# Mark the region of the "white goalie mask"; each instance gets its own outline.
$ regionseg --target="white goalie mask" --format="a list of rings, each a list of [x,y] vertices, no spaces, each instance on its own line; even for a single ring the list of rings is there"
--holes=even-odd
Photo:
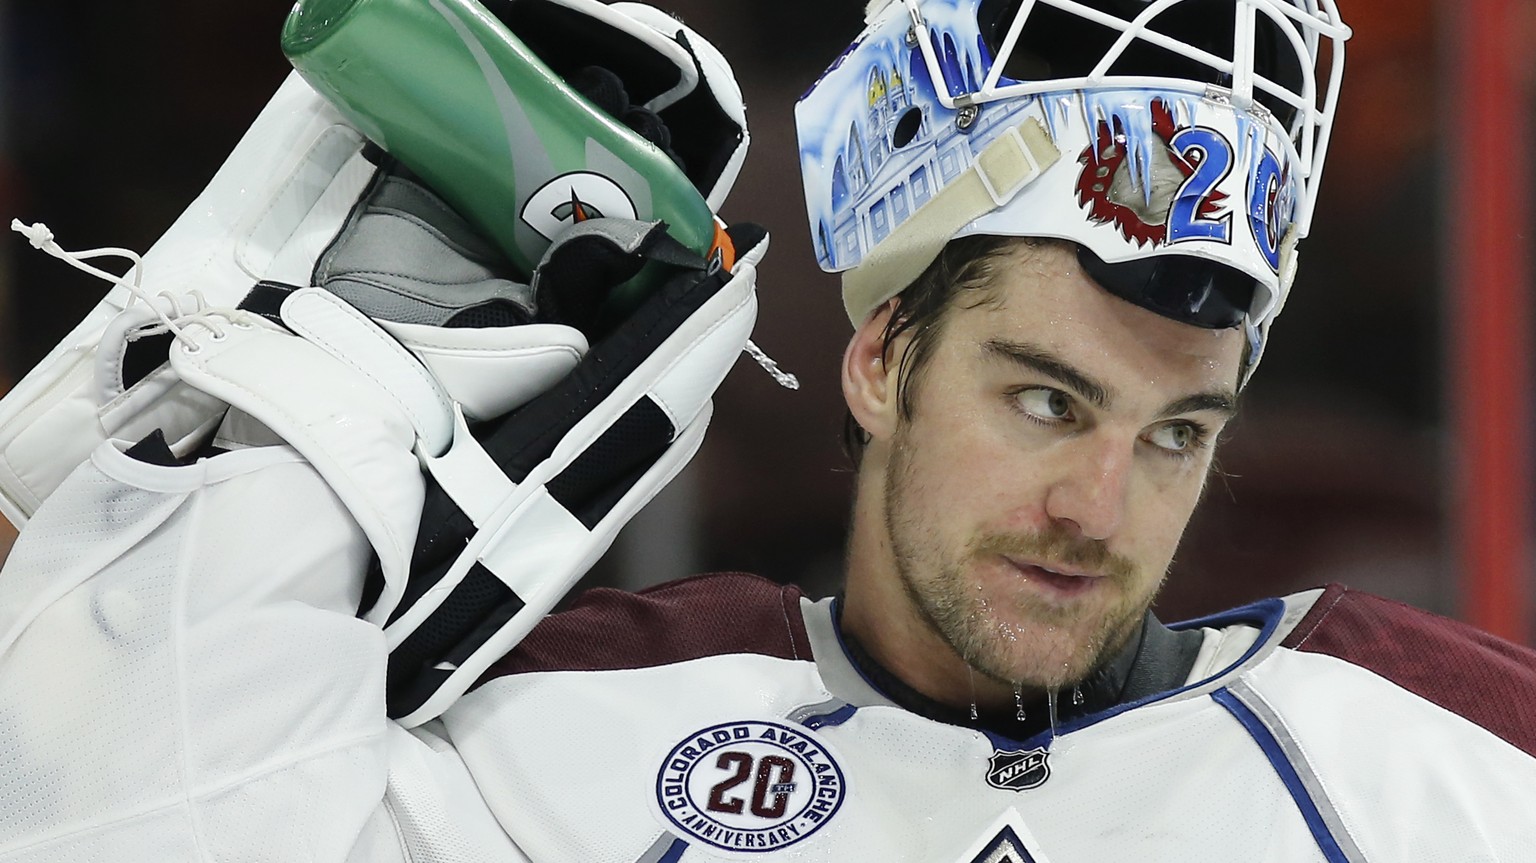
[[[816,253],[823,270],[843,273],[844,304],[855,325],[913,281],[952,239],[972,235],[1048,237],[1074,242],[1086,272],[1110,292],[1171,318],[1210,328],[1244,326],[1250,342],[1249,374],[1295,275],[1295,246],[1308,231],[1338,95],[1348,31],[1329,0],[873,0],[864,32],[800,100],[796,112],[808,214]]]

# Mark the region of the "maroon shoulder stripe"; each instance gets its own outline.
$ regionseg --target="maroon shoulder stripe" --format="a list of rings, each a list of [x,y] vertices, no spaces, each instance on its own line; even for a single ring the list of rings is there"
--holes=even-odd
[[[589,671],[645,668],[719,655],[749,653],[786,659],[811,661],[812,655],[800,609],[801,590],[740,572],[697,576],[656,586],[636,593],[604,588],[587,591],[570,607],[541,621],[511,653],[494,663],[476,685],[501,676],[541,671]]]
[[[1334,585],[1328,587],[1309,613],[1282,644],[1293,649],[1335,656],[1370,670],[1437,705],[1468,719],[1536,757],[1536,651],[1501,639],[1469,625],[1370,594]]]

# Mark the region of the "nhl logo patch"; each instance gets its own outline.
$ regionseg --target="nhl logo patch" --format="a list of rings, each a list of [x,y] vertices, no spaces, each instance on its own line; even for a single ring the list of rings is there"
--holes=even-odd
[[[1004,790],[1023,791],[1041,786],[1048,780],[1050,773],[1048,749],[1038,748],[1031,750],[996,751],[990,758],[986,779],[989,785]]]
[[[835,816],[847,795],[844,773],[828,749],[807,730],[767,721],[744,721],[711,726],[688,736],[669,751],[657,775],[656,796],[662,815],[686,836],[723,850],[745,852],[770,852],[795,844],[817,831]]]

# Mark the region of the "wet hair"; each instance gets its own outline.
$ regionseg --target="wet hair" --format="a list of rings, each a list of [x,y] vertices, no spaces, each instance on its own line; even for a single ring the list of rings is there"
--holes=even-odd
[[[958,308],[971,308],[1000,299],[992,290],[1001,265],[1018,255],[1019,248],[1041,248],[1053,245],[1072,246],[1068,241],[1046,238],[975,235],[950,241],[930,265],[893,300],[897,308],[887,320],[881,336],[882,355],[887,364],[892,361],[898,338],[910,332],[910,340],[899,358],[896,396],[899,419],[911,420],[914,410],[914,390],[921,380],[951,310]],[[858,465],[870,437],[849,411],[844,418],[843,447],[854,466]],[[1236,387],[1241,392],[1244,375],[1252,360],[1253,345],[1244,337]]]
[[[892,361],[896,343],[904,335],[910,333],[909,342],[900,356],[896,385],[897,410],[901,420],[910,420],[913,414],[913,393],[929,363],[950,311],[962,305],[970,309],[994,298],[989,289],[994,285],[1000,265],[1021,246],[1036,247],[1064,241],[1030,238],[975,235],[952,240],[919,276],[895,298],[896,309],[887,320],[881,336],[882,353],[886,364]],[[870,437],[849,411],[845,416],[843,440],[844,448],[854,465],[858,464]]]

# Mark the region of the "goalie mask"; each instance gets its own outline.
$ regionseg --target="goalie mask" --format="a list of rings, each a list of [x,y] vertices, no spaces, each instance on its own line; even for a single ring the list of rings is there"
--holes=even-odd
[[[1336,103],[1348,30],[1327,0],[874,0],[865,32],[802,98],[796,110],[808,214],[818,261],[827,272],[842,272],[845,307],[855,325],[912,282],[953,238],[978,234],[1058,238],[1076,243],[1084,270],[1108,291],[1165,316],[1205,328],[1246,327],[1251,349],[1245,377],[1257,363],[1269,324],[1279,312],[1295,273],[1295,244],[1308,230]]]

